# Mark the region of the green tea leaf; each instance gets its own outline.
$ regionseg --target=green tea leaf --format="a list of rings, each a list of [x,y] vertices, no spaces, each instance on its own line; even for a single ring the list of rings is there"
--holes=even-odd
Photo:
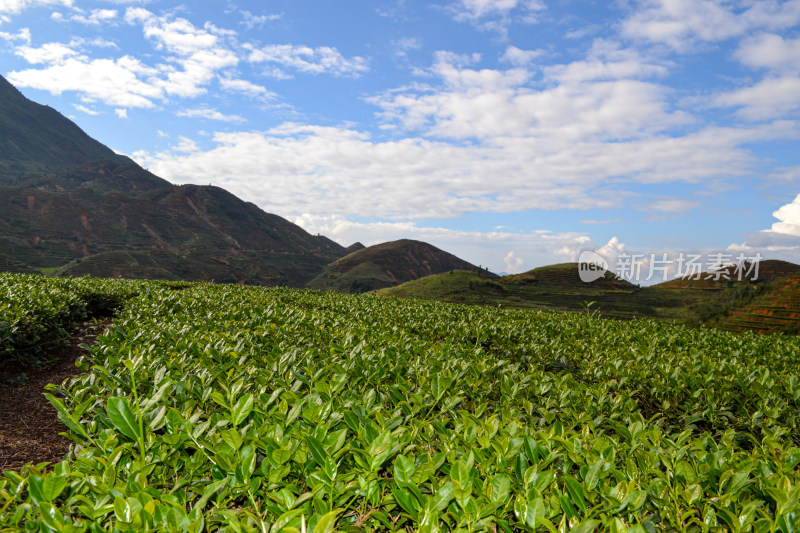
[[[133,411],[131,403],[128,398],[118,397],[113,397],[108,400],[106,411],[109,419],[115,428],[123,434],[131,439],[137,441],[142,437],[139,426],[138,420]]]

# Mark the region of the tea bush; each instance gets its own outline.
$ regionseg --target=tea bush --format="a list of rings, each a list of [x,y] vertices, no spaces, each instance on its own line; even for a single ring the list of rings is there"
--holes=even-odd
[[[0,475],[0,528],[47,531],[409,531],[797,531],[800,520],[799,339],[727,333],[709,329],[691,329],[647,321],[620,322],[587,315],[505,310],[296,290],[195,284],[179,292],[154,282],[129,282],[130,298],[113,325],[79,363],[85,373],[50,391],[49,397],[75,446],[59,465],[34,465]]]

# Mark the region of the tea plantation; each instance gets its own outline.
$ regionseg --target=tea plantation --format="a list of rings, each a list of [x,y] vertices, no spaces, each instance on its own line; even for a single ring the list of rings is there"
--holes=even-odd
[[[59,339],[71,321],[90,312],[87,302],[106,299],[120,304],[113,324],[79,363],[84,374],[51,389],[49,397],[75,446],[61,463],[33,465],[0,474],[0,531],[577,531],[779,531],[786,533],[800,529],[800,339],[686,328],[643,320],[621,322],[584,314],[520,311],[298,290],[200,284],[175,287],[162,282],[50,278],[0,274],[0,359],[35,358],[42,343]]]

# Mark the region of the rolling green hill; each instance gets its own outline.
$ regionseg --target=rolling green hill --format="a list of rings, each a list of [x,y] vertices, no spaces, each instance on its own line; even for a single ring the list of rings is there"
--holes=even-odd
[[[393,286],[412,280],[457,269],[478,270],[477,267],[432,245],[419,241],[404,239],[358,249],[328,265],[322,273],[307,284],[309,288],[349,293],[360,293]]]
[[[782,261],[764,261],[757,280],[736,281],[676,280],[649,287],[638,287],[618,278],[608,271],[604,277],[590,283],[580,281],[577,263],[571,263],[541,267],[522,274],[492,279],[464,271],[431,276],[378,291],[378,295],[436,300],[479,305],[573,311],[597,312],[604,316],[627,319],[645,317],[691,324],[721,325],[729,329],[754,329],[768,331],[789,330],[800,316],[798,284],[789,282],[800,280],[800,266]]]

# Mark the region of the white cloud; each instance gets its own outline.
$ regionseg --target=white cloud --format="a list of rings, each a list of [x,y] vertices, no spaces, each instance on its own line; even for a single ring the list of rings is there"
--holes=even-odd
[[[736,145],[751,139],[750,132],[710,128],[679,138],[652,136],[635,141],[608,143],[593,141],[547,143],[541,139],[524,137],[495,139],[485,145],[454,145],[448,142],[409,138],[376,142],[365,133],[343,127],[286,124],[268,131],[214,133],[212,149],[137,155],[141,163],[164,178],[181,183],[212,180],[269,211],[290,217],[302,213],[376,217],[384,219],[445,218],[472,212],[510,212],[537,209],[578,209],[619,207],[627,197],[617,186],[622,180],[646,183],[711,181],[742,174],[750,163],[750,156]],[[763,139],[770,130],[752,134]]]
[[[544,68],[545,72],[549,77],[562,83],[571,83],[598,80],[638,79],[665,76],[669,73],[665,66],[646,61],[636,49],[624,49],[616,42],[597,38],[593,43],[585,60],[576,61],[565,65],[555,65]]]
[[[677,197],[666,197],[644,204],[641,208],[648,211],[657,211],[665,213],[683,214],[691,210],[702,206],[699,202]]]
[[[0,32],[0,39],[2,39],[9,42],[20,41],[30,44],[31,42],[31,33],[29,28],[22,28],[16,33]],[[0,15],[0,21],[3,19]]]
[[[593,80],[602,68],[581,62],[547,69],[554,82],[541,89],[530,88],[533,72],[520,68],[502,70],[465,68],[465,64],[476,59],[439,52],[429,72],[441,80],[441,87],[426,86],[418,90],[392,91],[368,100],[381,107],[383,119],[407,130],[420,130],[431,136],[460,139],[471,138],[486,139],[507,136],[536,137],[543,146],[558,141],[574,141],[591,138],[619,139],[637,137],[687,123],[691,119],[685,114],[668,110],[667,89],[660,85],[634,79],[611,79],[615,75],[651,74],[660,72],[659,68],[638,63],[627,57],[630,65],[620,69],[606,68],[600,80]]]
[[[75,109],[91,116],[95,116],[100,114],[101,113],[97,111],[78,104],[74,104]]]
[[[10,82],[17,86],[47,90],[54,94],[60,94],[64,91],[75,91],[82,94],[82,98],[87,102],[100,101],[113,106],[137,107],[144,108],[153,107],[153,99],[163,98],[163,90],[155,84],[143,81],[156,75],[157,71],[143,64],[135,58],[124,56],[115,60],[105,59],[90,59],[84,56],[77,56],[68,58],[39,70],[33,69],[10,72],[7,77]]]
[[[98,26],[102,24],[106,24],[118,17],[118,13],[117,10],[107,9],[92,9],[87,16],[82,12],[73,15],[69,17],[69,20],[89,25]]]
[[[745,242],[741,244],[731,244],[728,250],[752,253],[756,252],[762,253],[771,258],[779,258],[796,262],[800,261],[800,194],[789,203],[782,206],[772,214],[779,221],[773,223],[770,229],[755,232],[748,234]]]
[[[8,77],[15,85],[46,90],[58,95],[65,91],[76,91],[87,102],[101,101],[109,105],[130,108],[154,107],[154,101],[165,101],[171,96],[187,98],[201,96],[219,71],[238,64],[238,56],[222,41],[229,36],[227,32],[207,23],[203,28],[198,28],[186,20],[169,16],[159,17],[142,8],[128,8],[124,19],[131,24],[141,24],[145,35],[154,42],[156,49],[164,52],[163,62],[154,66],[148,66],[138,59],[127,55],[116,59],[91,58],[80,53],[82,45],[90,45],[115,48],[116,44],[100,39],[92,41],[77,40],[68,44],[48,43],[38,48],[19,46],[15,52],[34,65],[43,65],[42,69],[31,69],[12,72]],[[110,17],[111,10],[100,10],[92,13],[100,18]],[[253,91],[254,85],[245,88]]]
[[[163,49],[172,54],[171,61],[181,66],[180,71],[168,65],[160,65],[166,75],[154,81],[169,95],[184,97],[195,97],[205,92],[205,86],[219,70],[238,64],[238,56],[222,42],[220,36],[229,34],[226,30],[221,30],[208,22],[201,30],[185,19],[166,16],[157,16],[142,8],[127,8],[125,16],[126,21],[132,24],[141,24],[145,35],[154,41],[157,49]]]
[[[7,22],[10,20],[10,16],[18,14],[29,8],[50,6],[73,7],[73,0],[0,0],[0,23]]]
[[[735,53],[736,58],[745,65],[756,68],[765,68],[777,71],[800,71],[800,38],[793,39],[774,34],[760,34],[743,41]]]
[[[538,16],[546,7],[543,1],[537,0],[456,0],[444,8],[456,21],[469,23],[482,30],[496,31],[504,36],[506,32],[506,27],[513,21],[531,24],[538,22]]]
[[[70,45],[66,45],[62,43],[47,43],[37,48],[29,46],[20,46],[15,49],[15,54],[23,58],[30,64],[62,63],[65,58],[77,56],[78,54]]]
[[[127,109],[123,108],[116,108],[114,111],[118,118],[124,119],[128,118],[127,111]]]
[[[281,14],[255,15],[247,10],[241,11],[243,19],[241,23],[243,25],[248,29],[261,28],[268,22],[272,22],[280,19],[284,16]]]
[[[533,62],[533,60],[538,58],[545,54],[544,50],[539,49],[535,50],[524,50],[514,46],[508,46],[501,57],[501,61],[508,63],[512,65],[521,67],[526,66]]]
[[[752,86],[717,95],[713,100],[714,105],[721,107],[740,107],[738,113],[747,120],[766,120],[783,117],[800,109],[800,77],[793,75],[778,77],[769,77]]]
[[[238,115],[227,115],[213,109],[205,108],[200,108],[196,109],[192,109],[176,112],[177,116],[193,118],[201,118],[211,120],[230,122],[246,122],[246,119]]]
[[[632,37],[665,44],[679,51],[689,51],[702,41],[711,43],[741,36],[747,32],[758,29],[779,29],[792,27],[800,21],[800,0],[737,1],[723,0],[638,0],[634,2],[636,9],[622,24],[623,33]]]
[[[246,80],[242,79],[220,78],[219,82],[223,89],[244,93],[254,97],[274,97],[275,95],[262,86],[256,84]]]
[[[248,60],[253,63],[264,63],[281,65],[304,73],[319,74],[325,73],[337,76],[358,76],[368,71],[368,62],[365,58],[358,56],[346,58],[335,48],[325,46],[314,48],[308,46],[287,44],[283,45],[274,44],[258,48],[249,45],[245,45],[250,51]]]
[[[400,59],[406,59],[410,51],[420,50],[422,47],[422,39],[418,37],[402,37],[402,38],[392,41],[392,46],[394,50],[393,55]]]
[[[514,251],[509,251],[504,259],[505,265],[505,272],[512,274],[520,273],[522,265],[526,262],[520,257],[518,257]]]

